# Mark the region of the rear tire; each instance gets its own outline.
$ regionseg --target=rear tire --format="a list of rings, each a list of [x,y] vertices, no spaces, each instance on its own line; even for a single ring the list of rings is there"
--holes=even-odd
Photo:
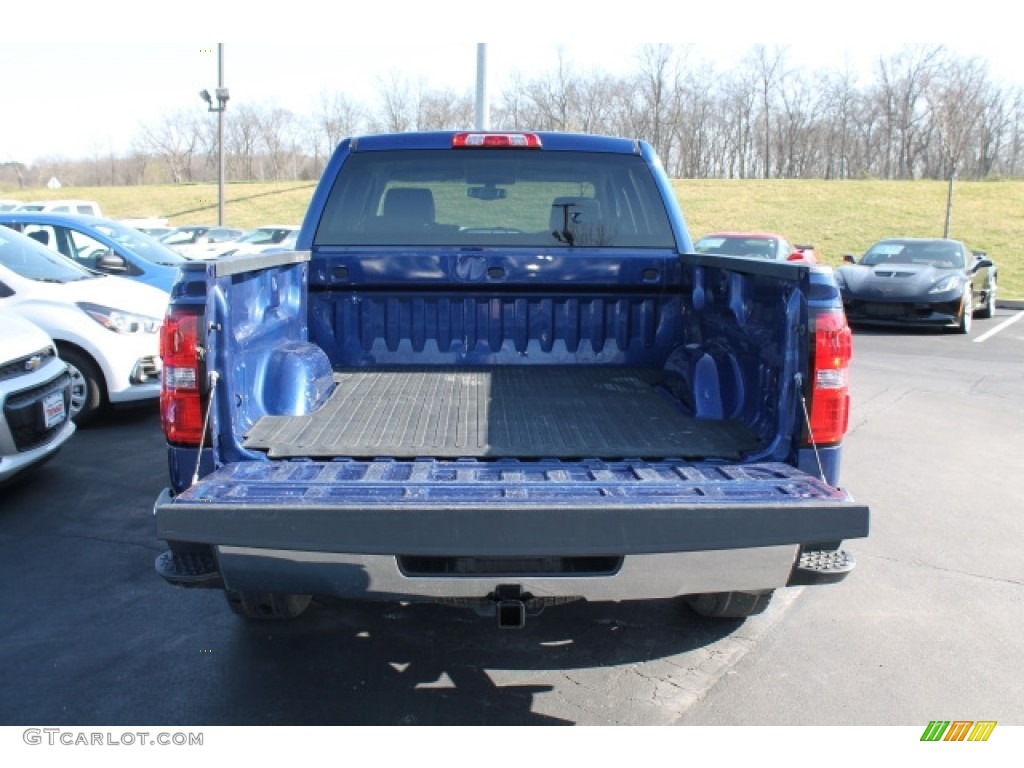
[[[760,614],[768,607],[773,595],[773,590],[762,593],[730,592],[697,594],[686,596],[684,599],[691,609],[699,615],[711,618],[744,618]]]
[[[306,610],[312,600],[310,595],[250,592],[240,592],[226,589],[225,594],[229,607],[235,614],[250,620],[285,620],[297,618]]]
[[[71,389],[70,416],[77,426],[83,427],[94,421],[106,406],[105,383],[99,368],[87,355],[72,347],[62,345],[58,346],[58,354],[67,365],[72,380]]]
[[[996,287],[994,281],[989,288],[984,306],[978,310],[978,317],[985,319],[990,319],[995,315],[996,303]]]

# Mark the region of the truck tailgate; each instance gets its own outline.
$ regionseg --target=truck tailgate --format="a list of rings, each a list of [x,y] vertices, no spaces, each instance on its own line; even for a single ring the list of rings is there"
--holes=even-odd
[[[433,460],[251,461],[223,466],[174,498],[166,491],[154,507],[160,539],[242,547],[343,553],[504,557],[687,552],[829,542],[868,536],[868,508],[818,479],[785,464],[697,465],[679,461],[531,461]]]

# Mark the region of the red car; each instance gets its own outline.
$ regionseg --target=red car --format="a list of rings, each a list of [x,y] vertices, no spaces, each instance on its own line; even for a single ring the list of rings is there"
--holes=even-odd
[[[766,232],[719,232],[705,235],[696,242],[694,247],[696,252],[783,261],[795,261],[815,264],[819,262],[813,245],[792,245],[780,235]]]

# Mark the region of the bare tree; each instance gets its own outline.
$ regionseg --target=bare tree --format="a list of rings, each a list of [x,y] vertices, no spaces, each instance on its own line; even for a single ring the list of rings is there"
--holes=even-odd
[[[855,124],[858,119],[860,97],[855,86],[855,76],[848,66],[843,70],[833,74],[827,73],[819,76],[818,83],[819,96],[815,110],[821,121],[821,131],[824,144],[823,166],[818,170],[825,179],[845,179],[851,176],[856,140]]]
[[[17,184],[18,189],[22,189],[25,183],[27,167],[23,163],[16,161],[7,161],[5,162],[0,162],[0,183],[13,185]]]
[[[1006,121],[1006,146],[1004,150],[1005,158],[1005,176],[1016,177],[1024,171],[1024,91],[1018,86],[1008,97]]]
[[[817,121],[811,87],[801,73],[789,73],[779,89],[779,114],[775,124],[775,176],[781,178],[799,178],[810,175],[816,160],[821,160],[821,148],[818,143]]]
[[[526,84],[524,93],[525,99],[524,110],[529,117],[529,123],[539,130],[568,131],[577,130],[574,112],[579,102],[577,81],[570,65],[564,60],[564,51],[560,50],[555,71],[547,76],[535,79]]]
[[[150,161],[150,156],[144,151],[138,149],[134,149],[127,158],[124,165],[124,184],[128,186],[147,184],[146,171]]]
[[[530,122],[526,110],[525,87],[521,73],[516,72],[512,76],[510,85],[502,91],[499,103],[491,110],[491,117],[493,126],[509,130],[515,130],[535,128]]]
[[[201,119],[196,121],[197,139],[197,148],[194,165],[197,166],[194,174],[196,178],[205,181],[216,180],[218,172],[218,121],[214,119]],[[230,125],[233,114],[227,118],[226,124]],[[225,154],[227,150],[225,145]]]
[[[631,136],[650,141],[672,177],[816,177],[835,179],[874,176],[884,178],[945,177],[954,170],[963,178],[1024,176],[1024,92],[1019,88],[1000,89],[991,79],[983,61],[954,59],[943,46],[910,46],[880,59],[862,88],[850,68],[808,74],[787,68],[787,48],[753,46],[734,68],[717,71],[705,62],[694,62],[690,47],[656,44],[638,47],[635,70],[615,77],[599,71],[584,75],[575,72],[562,51],[553,70],[529,80],[516,73],[491,112],[493,125],[506,129],[576,131]],[[340,93],[322,93],[315,113],[303,118],[274,107],[234,102],[226,118],[225,151],[229,178],[317,178],[331,152],[344,137],[362,132],[453,129],[472,125],[472,98],[447,90],[430,90],[395,74],[381,83],[375,112]],[[171,112],[140,128],[129,157],[94,149],[87,158],[50,157],[19,169],[26,184],[44,183],[53,175],[68,184],[181,182],[217,176],[217,120],[205,113]]]
[[[989,82],[987,67],[976,59],[964,62],[950,62],[933,77],[924,96],[930,106],[931,122],[934,127],[935,140],[942,165],[931,167],[929,175],[941,178],[949,178],[965,165],[967,151],[976,133],[992,89]]]
[[[314,163],[319,165],[321,157],[327,158],[345,137],[354,135],[360,131],[365,121],[365,108],[347,97],[344,93],[337,91],[331,94],[325,91],[320,93],[318,109],[313,117],[313,129],[309,134],[311,138],[310,144],[314,154]]]
[[[415,130],[417,106],[412,89],[406,80],[394,72],[390,78],[390,82],[379,81],[378,89],[382,113],[376,118],[371,118],[370,125],[371,130],[389,132],[402,132]]]
[[[722,161],[722,137],[717,76],[709,65],[698,69],[687,70],[675,88],[671,144],[676,157],[670,171],[676,177],[707,178]]]
[[[225,121],[224,151],[225,155],[225,175],[236,180],[254,180],[260,176],[258,152],[261,133],[261,116],[258,108],[248,104],[240,104]]]
[[[772,167],[772,118],[774,110],[774,100],[781,86],[781,82],[788,74],[785,67],[786,47],[775,46],[770,52],[764,44],[754,46],[751,54],[747,58],[747,64],[757,81],[761,112],[759,118],[761,133],[761,153],[760,162],[764,179],[770,178]]]
[[[418,101],[417,118],[417,130],[439,130],[468,128],[472,127],[474,119],[474,105],[473,98],[467,94],[460,96],[450,90],[436,90],[423,93]]]
[[[875,92],[876,103],[883,113],[886,147],[884,170],[886,178],[914,179],[919,152],[922,148],[922,135],[926,130],[929,118],[929,106],[925,100],[924,95],[935,72],[944,61],[946,53],[944,46],[926,47],[910,47],[887,59],[880,59],[877,66],[878,82]]]
[[[155,123],[143,126],[138,145],[142,150],[155,156],[165,164],[172,183],[192,182],[192,163],[194,154],[197,150],[199,133],[195,117],[187,111],[179,110],[165,115]]]
[[[281,180],[289,176],[295,179],[295,164],[291,162],[291,152],[295,145],[296,121],[294,114],[278,107],[266,106],[257,113],[260,148],[265,155],[269,167],[270,177],[274,180]]]
[[[666,163],[672,156],[672,126],[679,114],[676,98],[678,92],[679,64],[677,49],[666,43],[643,45],[639,53],[640,67],[635,79],[638,111],[643,117],[640,127],[643,134]]]
[[[756,162],[753,136],[757,94],[757,84],[749,70],[735,73],[725,82],[722,107],[726,147],[729,158],[722,174],[730,178],[746,178],[756,172]]]
[[[577,86],[578,105],[574,111],[577,117],[578,130],[588,133],[606,134],[611,133],[615,113],[620,108],[625,95],[622,83],[609,75],[598,72],[579,80]]]

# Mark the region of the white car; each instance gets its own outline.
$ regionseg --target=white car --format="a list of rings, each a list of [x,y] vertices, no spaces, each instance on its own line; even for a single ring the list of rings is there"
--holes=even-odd
[[[66,366],[58,357],[54,344],[45,331],[14,312],[0,309],[0,448],[0,486],[52,458],[74,433],[75,425],[69,416],[71,383]]]
[[[252,254],[264,252],[272,248],[276,249],[289,250],[293,249],[300,227],[296,225],[265,225],[249,231],[234,241],[223,243],[221,248],[215,252],[215,257],[219,257],[238,254]]]
[[[48,200],[46,201],[35,201],[21,204],[13,210],[22,211],[77,213],[101,217],[102,215],[99,204],[94,201],[82,200]]]
[[[79,427],[91,421],[107,406],[157,399],[160,391],[161,371],[158,334],[169,297],[164,291],[129,279],[90,272],[28,237],[5,227],[0,227],[0,309],[7,308],[39,326],[55,341],[60,356],[67,364],[72,380],[70,414]]]
[[[185,225],[176,228],[170,232],[160,237],[160,241],[186,258],[193,260],[202,260],[216,258],[228,243],[232,243],[245,233],[241,230],[232,228],[202,225]]]

